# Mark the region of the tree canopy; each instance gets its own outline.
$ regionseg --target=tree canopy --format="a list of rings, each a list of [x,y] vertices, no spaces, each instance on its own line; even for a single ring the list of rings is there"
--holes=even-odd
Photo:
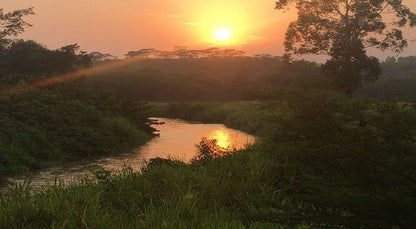
[[[15,36],[24,31],[24,28],[32,25],[23,20],[23,17],[29,15],[33,15],[34,13],[33,8],[22,9],[16,10],[9,12],[4,12],[4,11],[1,7],[0,10],[0,40],[4,40],[6,37],[11,36]]]
[[[84,67],[89,67],[91,64],[91,57],[84,51],[80,50],[80,47],[76,44],[69,45],[55,50],[51,50],[36,41],[30,40],[13,40],[2,48],[0,62],[0,85],[12,84],[16,81],[24,81],[39,77],[46,77],[54,74],[58,74],[78,69]],[[16,76],[17,73],[20,76]]]
[[[381,73],[379,62],[376,58],[367,55],[366,49],[371,47],[383,50],[392,50],[400,53],[408,44],[401,29],[406,26],[414,27],[416,23],[416,15],[399,0],[277,0],[276,8],[282,10],[294,5],[298,12],[298,19],[290,24],[285,36],[285,48],[288,53],[299,54],[326,54],[332,58],[322,67],[324,72],[334,78],[338,88],[343,90],[347,93],[351,93],[361,85],[362,81],[375,81]]]
[[[189,49],[184,46],[177,46],[173,51],[159,50],[152,48],[145,49],[141,49],[137,51],[130,51],[125,55],[130,58],[133,57],[154,58],[167,59],[186,59],[192,58],[215,57],[240,57],[245,55],[245,52],[243,51],[232,49],[223,49],[215,47],[211,48],[203,49]]]

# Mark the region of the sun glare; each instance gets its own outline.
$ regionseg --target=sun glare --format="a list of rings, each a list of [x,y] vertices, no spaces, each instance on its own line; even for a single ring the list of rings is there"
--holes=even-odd
[[[221,28],[219,29],[217,29],[214,34],[214,38],[218,41],[221,41],[222,42],[230,40],[231,36],[232,38],[232,33],[229,29]]]
[[[231,148],[231,140],[228,132],[225,131],[220,129],[213,132],[209,135],[208,139],[212,140],[216,140],[216,142],[217,146],[224,150],[227,150]]]

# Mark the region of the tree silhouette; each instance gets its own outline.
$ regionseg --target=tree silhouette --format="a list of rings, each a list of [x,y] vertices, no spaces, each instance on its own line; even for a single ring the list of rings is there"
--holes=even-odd
[[[24,28],[31,25],[24,21],[23,18],[25,16],[34,14],[33,8],[23,9],[17,10],[10,12],[6,12],[0,7],[0,75],[6,67],[5,59],[6,45],[10,44],[9,36],[15,36],[24,31]]]
[[[379,59],[367,55],[366,48],[372,47],[383,50],[392,50],[400,53],[408,44],[404,38],[401,29],[406,26],[414,27],[416,23],[416,15],[409,8],[402,4],[402,0],[277,0],[276,9],[288,9],[289,5],[294,5],[298,11],[298,19],[290,24],[285,37],[285,46],[287,53],[300,54],[325,54],[331,57],[322,68],[326,75],[333,77],[337,87],[349,95],[360,86],[363,81],[375,81],[381,73]]]
[[[83,67],[89,67],[91,64],[91,58],[85,51],[81,51],[77,44],[66,46],[56,50],[51,50],[36,41],[30,40],[15,40],[7,44],[0,53],[2,58],[0,60],[0,78],[2,78],[9,74],[22,74],[18,77],[16,76],[12,81],[19,79],[24,81],[28,78],[32,79],[41,76],[47,76],[53,74],[57,74],[77,69]]]
[[[155,59],[153,58],[166,59],[188,59],[210,57],[241,57],[245,55],[245,52],[243,51],[232,49],[221,49],[216,47],[212,48],[204,49],[189,49],[184,46],[176,46],[173,51],[157,50],[152,48],[150,49],[141,49],[137,51],[129,51],[125,56],[128,58],[140,57],[143,58],[150,58]]]
[[[80,67],[90,67],[91,63],[91,58],[88,54],[87,52],[80,50],[80,46],[77,44],[72,44],[62,47],[55,51],[57,60],[59,60],[57,62],[61,67],[64,71],[71,71]]]
[[[5,13],[3,9],[1,7],[0,10],[0,40],[4,41],[7,36],[15,36],[24,31],[24,28],[31,25],[23,20],[23,17],[29,15],[33,15],[34,13],[33,8],[15,10],[15,11]]]
[[[101,62],[112,61],[117,59],[117,57],[111,54],[107,53],[103,53],[96,51],[88,54],[88,57],[90,57],[92,63],[97,63]]]

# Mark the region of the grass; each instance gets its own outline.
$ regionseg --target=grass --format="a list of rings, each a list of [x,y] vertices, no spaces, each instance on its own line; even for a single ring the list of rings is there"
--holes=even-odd
[[[407,134],[414,133],[414,109],[397,103],[382,103],[323,96],[314,98],[313,105],[310,101],[250,102],[178,104],[152,104],[152,115],[173,117],[210,122],[223,122],[230,126],[263,136],[262,140],[244,150],[219,158],[207,158],[187,164],[178,161],[161,159],[152,160],[143,171],[126,170],[112,173],[97,174],[98,181],[84,180],[72,185],[47,187],[39,191],[23,185],[1,195],[0,204],[0,228],[28,228],[39,227],[64,228],[270,228],[410,228],[416,225],[414,217],[416,213],[415,184],[388,168],[400,168],[400,172],[414,177],[415,145],[383,131],[322,108],[334,107],[360,113],[363,118]],[[333,143],[336,139],[338,143],[347,144],[353,150],[344,148]]]
[[[223,158],[209,160],[204,163],[197,163],[186,165],[180,162],[159,159],[152,162],[143,173],[134,172],[128,169],[101,179],[97,183],[92,181],[82,181],[71,186],[56,186],[34,191],[28,186],[20,186],[1,196],[0,228],[29,228],[38,227],[71,228],[199,228],[290,228],[343,227],[357,228],[361,226],[376,227],[399,224],[403,226],[413,225],[411,198],[400,203],[395,203],[380,196],[372,196],[364,187],[346,188],[352,183],[338,174],[330,178],[328,173],[320,174],[312,165],[308,165],[307,160],[316,159],[316,155],[306,156],[299,152],[307,146],[259,143],[243,151]],[[390,210],[379,209],[386,204],[392,204]],[[365,211],[356,211],[365,207]]]
[[[72,186],[58,186],[47,188],[41,191],[34,191],[28,186],[19,186],[1,197],[0,220],[0,227],[10,228],[49,227],[114,228],[191,228],[243,228],[251,224],[254,228],[266,225],[286,225],[283,221],[277,224],[261,218],[267,213],[270,219],[280,211],[277,207],[285,201],[275,197],[273,186],[278,186],[282,189],[286,189],[286,181],[276,183],[270,173],[280,166],[270,163],[265,165],[263,160],[251,152],[256,149],[252,148],[235,155],[208,161],[203,164],[186,165],[180,162],[173,162],[162,160],[154,161],[143,174],[133,172],[128,169],[101,180],[97,183],[90,181],[84,181]],[[285,166],[281,166],[280,170],[285,170]],[[263,206],[266,202],[270,206]]]
[[[278,128],[278,121],[286,117],[290,116],[291,111],[284,103],[269,101],[271,102],[257,101],[247,101],[243,102],[229,102],[225,103],[221,102],[191,103],[157,103],[155,102],[149,103],[149,109],[147,114],[154,117],[163,117],[176,118],[193,121],[197,121],[207,123],[221,123],[229,127],[237,129],[259,136],[271,136]]]
[[[3,112],[0,115],[0,185],[5,182],[5,177],[21,174],[63,163],[69,160],[126,152],[146,143],[152,136],[152,131],[145,122],[130,119],[128,115],[115,111],[111,106],[100,104],[97,99],[92,96],[82,95],[71,95],[65,94],[64,90],[59,88],[52,90],[33,91],[29,93],[7,97],[0,98],[0,108]],[[116,107],[120,101],[115,100],[109,104]],[[140,112],[135,112],[136,117],[140,117]]]

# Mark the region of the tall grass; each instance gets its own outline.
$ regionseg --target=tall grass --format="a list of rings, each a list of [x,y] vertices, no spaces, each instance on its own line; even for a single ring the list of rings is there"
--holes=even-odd
[[[276,228],[412,228],[416,223],[415,218],[416,212],[415,185],[407,178],[393,171],[392,168],[399,169],[401,173],[414,177],[416,159],[414,155],[415,145],[394,135],[341,114],[337,110],[357,112],[361,118],[414,137],[415,109],[398,103],[387,103],[323,95],[313,97],[313,101],[301,99],[273,102],[187,104],[175,105],[156,104],[153,114],[182,118],[210,122],[224,122],[229,125],[253,133],[257,132],[264,137],[255,144],[244,150],[218,158],[210,157],[187,164],[175,160],[153,159],[143,171],[126,170],[118,172],[97,174],[98,181],[84,180],[74,185],[47,187],[39,191],[23,185],[1,195],[0,204],[0,228],[21,228],[42,227],[71,228],[76,227],[89,228]],[[343,148],[333,142],[349,146]]]
[[[152,132],[145,120],[133,120],[127,115],[117,111],[110,106],[117,106],[120,100],[104,100],[111,105],[104,106],[96,99],[91,96],[66,94],[62,89],[58,88],[53,90],[34,91],[29,93],[8,97],[0,98],[0,107],[2,111],[0,118],[0,186],[5,176],[21,174],[29,171],[52,166],[69,160],[107,154],[111,154],[129,151],[147,142],[151,138]],[[134,117],[141,117],[140,111],[136,111]]]
[[[286,170],[285,166],[281,166],[262,160],[265,155],[253,154],[259,150],[253,147],[234,155],[208,161],[203,164],[198,163],[187,165],[181,162],[157,159],[150,163],[143,173],[134,172],[128,169],[101,179],[97,182],[85,180],[69,186],[59,186],[49,187],[42,190],[34,190],[29,186],[21,185],[2,195],[0,201],[0,227],[5,228],[61,227],[68,228],[74,227],[89,228],[105,227],[132,228],[244,228],[249,225],[257,226],[266,225],[274,226],[279,225],[288,225],[284,221],[278,222],[273,217],[278,216],[280,211],[277,207],[286,202],[281,198],[276,198],[274,186],[284,191],[290,187],[290,181],[283,179],[277,183],[275,179],[277,174]]]

